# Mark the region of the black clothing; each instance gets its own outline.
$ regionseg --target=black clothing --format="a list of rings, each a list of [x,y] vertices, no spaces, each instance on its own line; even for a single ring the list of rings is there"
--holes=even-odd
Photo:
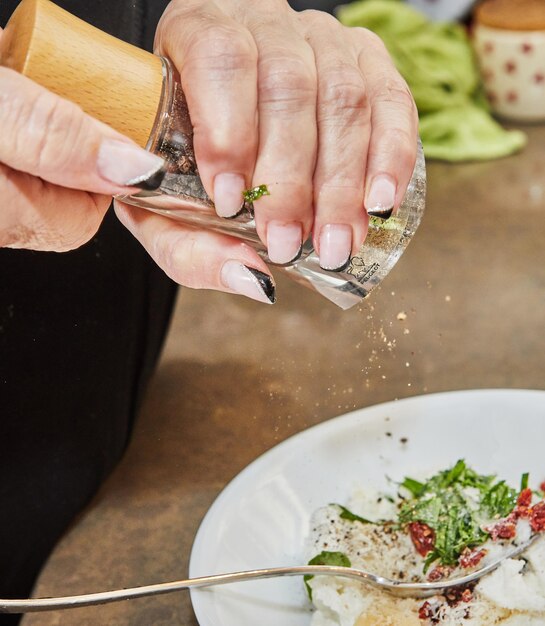
[[[76,514],[85,506],[124,452],[143,389],[159,353],[177,288],[154,263],[137,241],[121,226],[111,209],[96,237],[81,249],[62,254],[0,249],[0,597],[28,597],[36,577],[50,550]],[[146,3],[142,0],[69,0],[57,2],[66,9],[116,36],[151,49],[156,23],[168,1]],[[0,2],[0,23],[2,27],[17,3],[13,0]],[[15,625],[21,617],[0,615],[0,626]]]

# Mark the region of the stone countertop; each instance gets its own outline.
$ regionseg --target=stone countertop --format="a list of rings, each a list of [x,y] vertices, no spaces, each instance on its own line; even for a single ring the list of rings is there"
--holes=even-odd
[[[203,515],[226,483],[256,457],[290,435],[336,415],[384,401],[431,392],[471,388],[545,388],[545,350],[541,335],[545,329],[545,127],[530,127],[530,144],[522,154],[499,161],[465,165],[429,164],[427,212],[417,235],[380,290],[375,291],[363,305],[344,312],[315,294],[278,275],[278,304],[270,307],[225,294],[184,290],[180,296],[165,352],[151,385],[128,453],[85,514],[80,517],[52,555],[35,592],[42,596],[81,593],[186,578],[191,544]],[[187,592],[100,607],[26,616],[23,626],[197,626]]]

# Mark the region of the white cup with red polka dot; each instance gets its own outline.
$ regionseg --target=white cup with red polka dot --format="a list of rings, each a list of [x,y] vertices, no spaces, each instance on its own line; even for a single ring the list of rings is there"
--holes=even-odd
[[[545,31],[519,31],[498,29],[476,23],[474,30],[474,45],[487,95],[493,111],[498,115],[511,120],[533,122],[545,120]]]

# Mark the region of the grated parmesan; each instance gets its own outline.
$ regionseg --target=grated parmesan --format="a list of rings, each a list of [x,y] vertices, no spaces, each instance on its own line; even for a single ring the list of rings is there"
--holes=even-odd
[[[337,577],[316,576],[309,581],[315,611],[312,618],[311,626],[476,626],[545,626],[545,538],[540,538],[521,557],[506,560],[496,571],[483,578],[476,586],[471,600],[450,606],[439,596],[428,601],[437,608],[433,620],[419,618],[419,610],[424,601],[395,598],[356,581]],[[408,533],[399,532],[389,525],[355,523],[341,518],[341,508],[335,504],[316,510],[311,521],[311,529],[306,548],[309,558],[323,551],[342,552],[349,557],[352,566],[391,578],[417,582],[426,580],[422,573],[425,559],[416,552]],[[396,505],[374,492],[357,492],[349,503],[350,510],[373,522],[395,518]],[[500,547],[490,541],[484,545],[488,550],[487,559],[494,558]],[[529,525],[522,523],[518,529],[521,540],[529,535]]]

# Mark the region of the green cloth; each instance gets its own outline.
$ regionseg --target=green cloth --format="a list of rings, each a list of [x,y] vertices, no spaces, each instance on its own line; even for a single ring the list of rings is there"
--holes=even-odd
[[[344,25],[367,27],[382,38],[398,69],[409,85],[420,113],[420,133],[426,157],[453,161],[484,160],[506,156],[520,150],[526,143],[526,136],[521,131],[506,131],[491,117],[482,89],[479,73],[469,39],[464,28],[459,24],[433,22],[414,8],[398,0],[358,0],[337,9],[337,17]]]

